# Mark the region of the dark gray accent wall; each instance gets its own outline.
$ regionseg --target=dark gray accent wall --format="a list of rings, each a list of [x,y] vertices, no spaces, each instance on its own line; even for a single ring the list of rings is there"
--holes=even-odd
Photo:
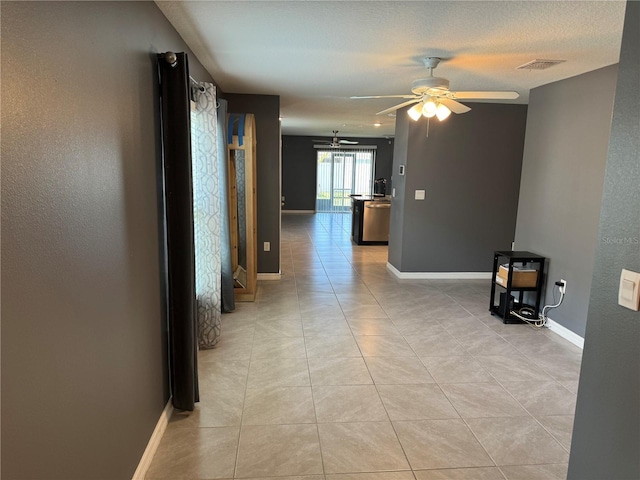
[[[315,210],[317,155],[317,149],[313,146],[319,143],[312,140],[317,139],[331,141],[331,137],[289,136],[282,136],[282,194],[285,198],[283,210]],[[391,187],[391,173],[393,157],[393,139],[379,138],[355,138],[349,137],[349,140],[358,141],[360,145],[373,145],[377,146],[376,153],[375,178],[386,178],[389,191]]]
[[[158,181],[159,163],[155,54],[169,50],[191,52],[153,2],[2,2],[2,385],[2,479],[131,479],[168,398],[166,340]],[[200,80],[212,80],[190,53],[191,73]]]
[[[400,111],[396,119],[396,147],[393,165],[393,180],[396,187],[396,197],[392,202],[392,232],[389,245],[389,262],[401,272],[491,272],[494,250],[509,249],[514,238],[527,108],[523,105],[474,103],[470,112],[458,115],[453,114],[444,122],[430,121],[428,138],[426,118],[416,122],[409,120],[405,110]],[[400,164],[407,166],[404,184],[396,181]],[[426,200],[415,200],[415,190],[426,190]],[[401,234],[393,230],[399,226],[399,217],[403,217]]]
[[[277,247],[280,243],[280,162],[280,96],[268,95],[234,94],[226,94],[225,97],[228,101],[228,113],[251,113],[255,115],[257,144],[256,160],[257,178],[257,240],[258,250],[257,261],[258,273],[278,273],[280,269],[280,251]],[[269,252],[264,252],[263,245],[267,240],[273,246]]]
[[[640,313],[616,305],[621,268],[640,271],[640,89],[640,2],[628,1],[626,10],[610,139],[606,166],[598,236],[575,418],[568,472],[568,480],[597,480],[604,479],[629,480],[640,478]]]
[[[392,265],[401,266],[404,226],[404,220],[406,181],[407,175],[399,175],[398,169],[400,165],[405,165],[408,157],[409,143],[408,139],[410,123],[408,115],[396,115],[395,137],[391,180],[392,178],[392,187],[389,192],[392,197],[392,205],[390,213],[390,224],[388,258],[388,262]],[[406,112],[405,108],[400,112]]]
[[[516,231],[516,249],[532,251],[548,258],[546,290],[546,304],[554,304],[554,282],[564,278],[567,282],[567,294],[561,307],[549,313],[554,320],[583,337],[586,322],[602,195],[602,189],[609,138],[617,72],[617,66],[613,65],[602,69],[533,89],[530,95]]]

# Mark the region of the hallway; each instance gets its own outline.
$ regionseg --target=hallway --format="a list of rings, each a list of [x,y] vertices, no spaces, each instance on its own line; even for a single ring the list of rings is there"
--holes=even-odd
[[[220,343],[215,349],[199,352],[200,402],[193,413],[174,413],[146,478],[156,480],[294,477],[298,480],[423,480],[447,479],[492,480],[563,480],[566,475],[582,350],[550,332],[523,325],[505,325],[488,314],[489,280],[399,280],[386,269],[387,246],[355,246],[349,238],[350,215],[282,215],[282,280],[260,282],[256,303],[237,303],[236,312],[224,315]]]

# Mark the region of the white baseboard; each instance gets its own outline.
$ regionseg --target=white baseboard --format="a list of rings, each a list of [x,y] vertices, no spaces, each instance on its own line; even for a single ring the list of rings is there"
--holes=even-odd
[[[258,273],[257,276],[257,280],[271,281],[276,280],[280,280],[281,278],[281,272],[277,272],[279,273]]]
[[[141,458],[137,468],[131,480],[144,480],[151,463],[173,412],[172,398],[170,397],[160,417],[152,434],[145,450]]]
[[[397,278],[402,279],[455,279],[462,280],[485,279],[491,279],[492,272],[401,272],[388,262],[387,264],[387,269],[391,271]]]
[[[551,331],[575,345],[582,349],[584,348],[584,338],[551,319],[547,316],[547,326],[549,329]]]
[[[281,210],[281,213],[284,214],[314,214],[316,213],[315,210]]]

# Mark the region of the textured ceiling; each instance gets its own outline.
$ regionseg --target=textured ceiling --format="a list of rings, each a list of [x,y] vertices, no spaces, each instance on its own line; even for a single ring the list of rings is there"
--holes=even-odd
[[[450,80],[452,90],[516,90],[521,96],[515,103],[527,103],[530,88],[580,74],[618,62],[624,13],[624,1],[521,1],[443,1],[235,1],[156,2],[224,92],[280,95],[283,135],[331,136],[331,130],[340,130],[339,136],[393,136],[395,119],[387,115],[379,116],[374,114],[403,100],[394,99],[350,100],[353,95],[409,94],[412,80],[428,76],[421,57],[438,56],[444,59],[434,74]],[[565,62],[544,71],[515,70],[521,65],[534,59],[561,59]]]

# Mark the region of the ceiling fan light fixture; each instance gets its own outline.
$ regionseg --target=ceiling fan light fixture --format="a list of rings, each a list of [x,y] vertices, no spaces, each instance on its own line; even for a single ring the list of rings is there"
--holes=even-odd
[[[440,103],[439,103],[437,107],[436,114],[438,120],[442,121],[449,117],[450,113],[451,115],[451,110],[446,106]]]
[[[424,104],[423,108],[422,109],[422,113],[425,117],[430,118],[436,115],[437,109],[437,105],[433,98],[429,98]]]
[[[423,110],[423,102],[416,103],[413,107],[408,110],[408,114],[412,120],[416,121],[421,117]]]

